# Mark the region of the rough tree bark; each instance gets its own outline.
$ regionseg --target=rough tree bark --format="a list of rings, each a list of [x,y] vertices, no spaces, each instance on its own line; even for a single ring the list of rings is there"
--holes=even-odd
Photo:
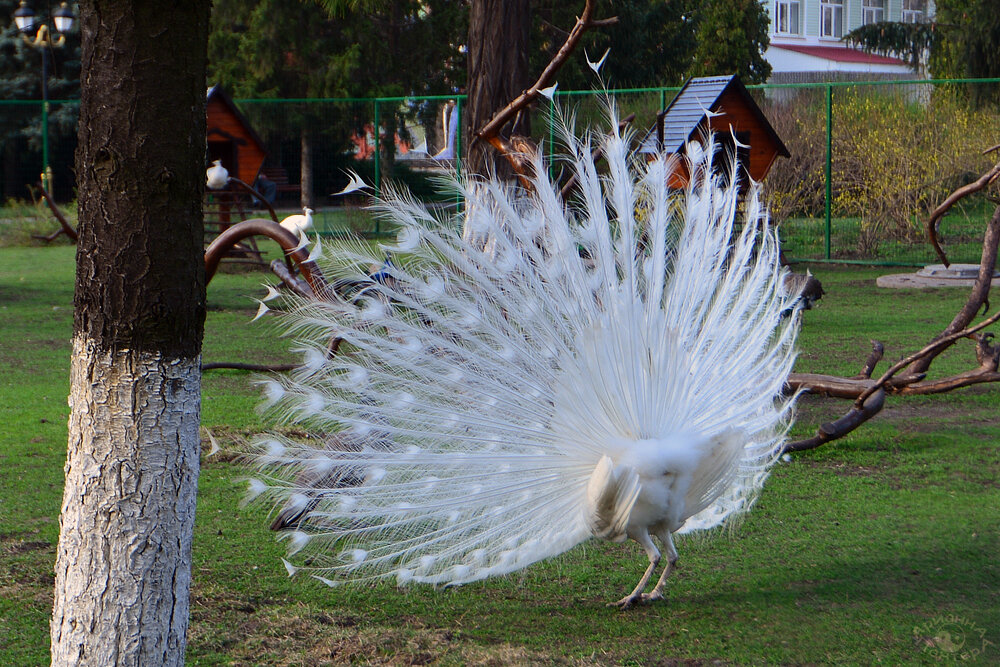
[[[160,3],[124,0],[86,0],[79,5],[82,40],[82,88],[76,169],[79,192],[79,228],[68,447],[51,632],[53,665],[183,665],[188,614],[192,540],[199,461],[200,358],[205,308],[205,274],[203,265],[201,195],[204,186],[206,49],[210,1],[194,0]]]
[[[530,0],[472,0],[469,13],[467,106],[463,114],[463,124],[470,131],[464,144],[470,148],[462,171],[481,174],[494,167],[504,176],[512,173],[506,162],[496,160],[496,154],[490,146],[481,141],[475,141],[472,133],[487,124],[495,112],[526,89],[529,85],[528,56],[530,29]],[[515,121],[508,133],[530,136],[529,116],[526,110]]]

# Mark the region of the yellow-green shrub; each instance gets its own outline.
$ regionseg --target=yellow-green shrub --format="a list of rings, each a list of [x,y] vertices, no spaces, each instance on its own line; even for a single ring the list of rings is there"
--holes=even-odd
[[[955,188],[967,182],[988,168],[989,160],[981,152],[994,143],[999,116],[992,110],[973,110],[954,96],[944,93],[932,95],[926,102],[882,89],[835,90],[832,179],[836,215],[860,218],[859,250],[873,250],[881,240],[914,240],[919,237],[926,217]]]

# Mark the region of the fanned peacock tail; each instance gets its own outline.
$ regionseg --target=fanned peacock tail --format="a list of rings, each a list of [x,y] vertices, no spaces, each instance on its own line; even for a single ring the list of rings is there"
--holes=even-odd
[[[269,406],[283,423],[310,434],[305,438],[271,434],[257,442],[258,475],[250,489],[275,504],[296,565],[328,584],[376,579],[456,584],[507,573],[565,551],[592,536],[586,512],[587,483],[604,455],[629,443],[683,431],[712,436],[736,430],[747,440],[735,468],[689,502],[696,510],[682,530],[709,528],[750,507],[784,438],[792,401],[780,395],[792,363],[797,316],[781,318],[796,296],[783,294],[776,236],[752,184],[741,207],[735,173],[713,174],[711,144],[697,163],[686,164],[689,185],[679,192],[667,188],[668,176],[682,165],[676,158],[630,159],[627,135],[573,137],[567,129],[568,167],[579,181],[575,197],[564,203],[541,160],[536,158],[531,191],[487,179],[455,183],[465,200],[465,211],[440,221],[404,193],[390,193],[377,209],[399,228],[397,244],[377,252],[361,244],[327,257],[327,271],[362,286],[348,296],[296,301],[286,317],[304,352],[304,365],[290,376],[264,382]],[[368,278],[368,266],[382,263],[385,249],[393,254],[377,281]],[[607,161],[602,170],[590,156],[596,144]],[[344,340],[335,356],[326,353],[333,338]]]

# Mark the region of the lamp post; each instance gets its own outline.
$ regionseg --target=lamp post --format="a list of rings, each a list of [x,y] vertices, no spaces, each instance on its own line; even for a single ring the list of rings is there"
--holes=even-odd
[[[49,112],[48,91],[48,49],[53,48],[61,48],[66,42],[65,34],[71,30],[76,17],[64,1],[52,14],[51,21],[58,35],[53,39],[51,28],[43,21],[38,21],[34,12],[25,0],[22,0],[14,15],[16,25],[25,43],[42,51],[42,132],[43,170],[41,176],[42,186],[46,191],[51,192],[52,172],[49,163],[48,134],[48,116]]]

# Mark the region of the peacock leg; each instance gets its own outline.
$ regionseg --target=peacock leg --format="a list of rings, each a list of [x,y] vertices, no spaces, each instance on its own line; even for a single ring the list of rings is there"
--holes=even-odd
[[[642,595],[642,601],[646,602],[664,599],[663,591],[667,577],[674,567],[678,559],[678,554],[672,541],[671,533],[667,530],[662,531],[664,532],[657,534],[665,548],[667,555],[667,563],[658,580],[653,590],[648,594]]]
[[[648,532],[644,528],[641,534],[632,536],[644,549],[649,559],[650,563],[637,585],[630,594],[615,602],[609,604],[606,606],[615,606],[621,609],[627,609],[632,606],[635,602],[644,600],[643,591],[647,585],[655,568],[658,564],[660,560],[660,553],[653,542]]]

